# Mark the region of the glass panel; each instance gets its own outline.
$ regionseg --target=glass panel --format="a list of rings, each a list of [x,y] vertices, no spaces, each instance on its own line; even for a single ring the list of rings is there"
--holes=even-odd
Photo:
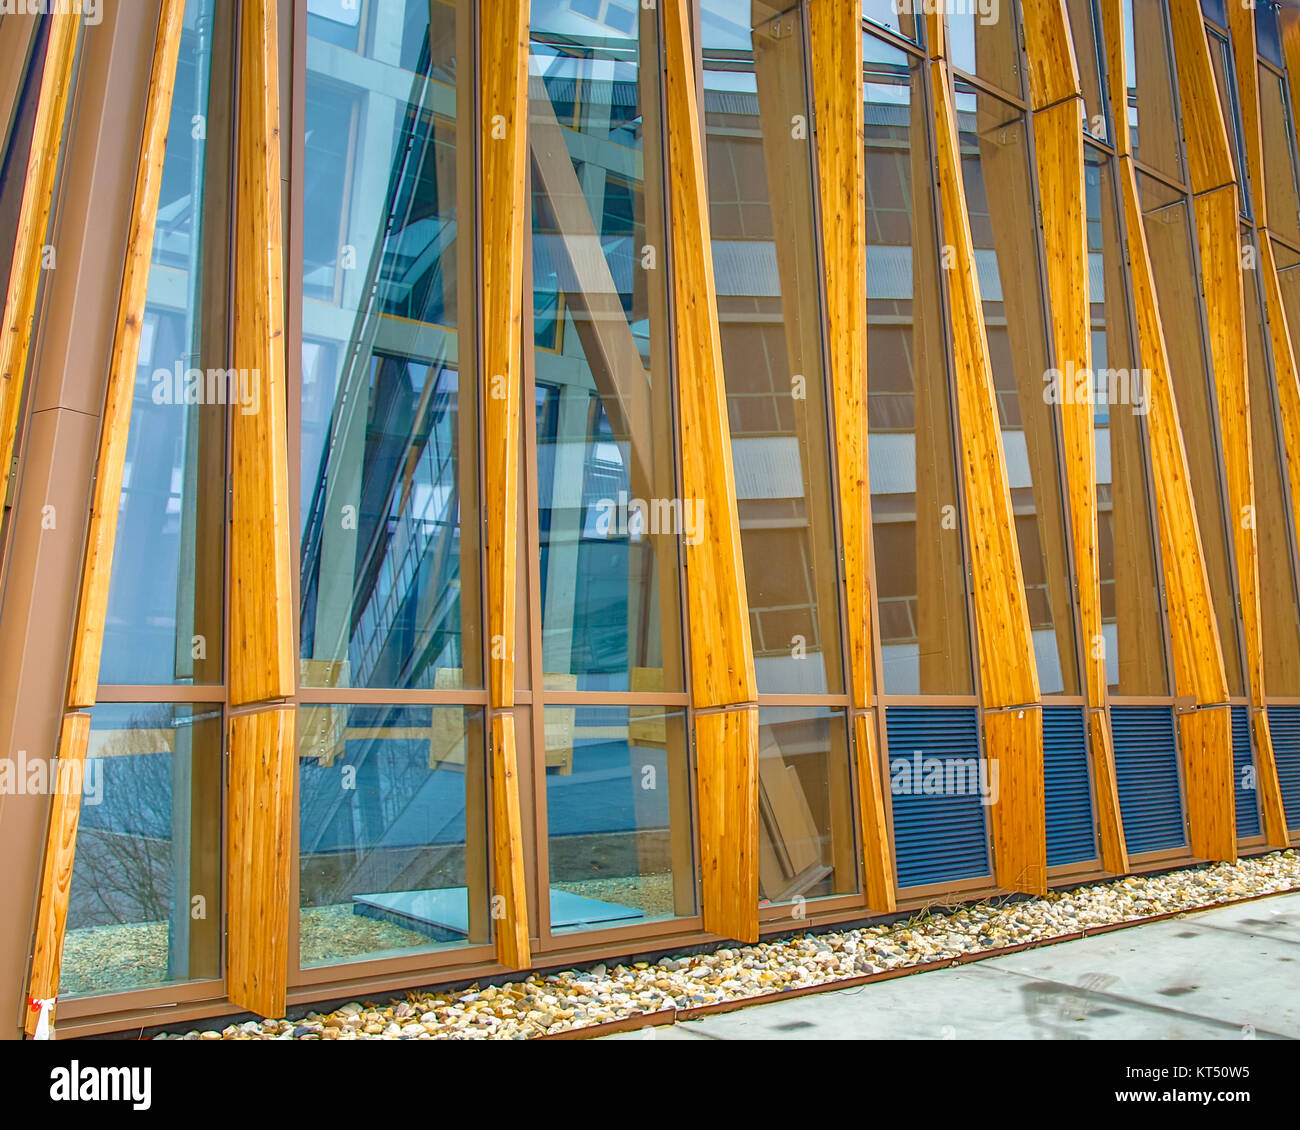
[[[938,11],[947,12],[950,60],[955,67],[979,78],[1017,97],[1023,96],[1020,68],[1020,48],[1016,26],[1017,12],[1011,0],[974,0],[966,3],[944,3],[937,6]]]
[[[821,286],[813,196],[813,146],[802,123],[808,122],[803,34],[797,9],[783,14],[772,27],[761,21],[751,33],[751,0],[704,0],[702,7],[703,76],[709,201],[722,347],[746,582],[759,692],[838,693],[843,689],[836,549],[822,337]]]
[[[1095,390],[1094,427],[1098,512],[1098,553],[1104,653],[1110,694],[1134,696],[1162,696],[1168,693],[1166,640],[1161,614],[1161,591],[1157,570],[1145,440],[1148,372],[1135,368],[1125,273],[1126,248],[1120,238],[1114,161],[1085,146],[1085,173],[1091,313],[1091,340]],[[1092,654],[1096,640],[1085,642]]]
[[[1265,688],[1269,696],[1300,697],[1300,618],[1293,561],[1293,526],[1285,440],[1278,427],[1276,388],[1270,365],[1271,350],[1266,341],[1262,313],[1262,297],[1259,293],[1260,271],[1244,271],[1247,359],[1249,382],[1256,518]],[[1242,232],[1243,246],[1254,250],[1254,236],[1248,228]]]
[[[1217,438],[1217,408],[1212,392],[1209,364],[1203,348],[1199,286],[1192,256],[1192,235],[1185,203],[1181,197],[1166,204],[1167,189],[1140,175],[1139,189],[1145,216],[1145,226],[1181,431],[1186,452],[1198,524],[1223,652],[1229,692],[1234,695],[1245,694],[1238,643],[1237,610],[1233,584],[1233,566],[1222,485]]]
[[[229,71],[210,76],[215,43],[229,61],[233,35],[233,9],[214,0],[191,0],[186,6],[161,182],[159,211],[150,267],[114,551],[100,677],[102,684],[210,684],[222,681],[222,641],[226,427],[228,409],[250,415],[260,410],[259,374],[229,369],[226,313],[229,213],[231,84]]]
[[[113,704],[93,708],[88,754],[78,783],[75,764],[63,767],[58,787],[82,793],[59,986],[61,997],[106,993],[218,978],[221,974],[222,922],[222,721],[220,705]]]
[[[458,297],[474,293],[474,162],[457,139],[472,139],[472,99],[460,95],[461,60],[472,58],[473,4],[409,1],[366,7],[374,23],[368,51],[341,50],[326,33],[348,25],[323,18],[308,21],[304,151],[301,470],[301,681],[306,686],[444,688],[482,686],[479,581],[478,413],[472,363],[474,303]]]
[[[1124,53],[1126,78],[1128,85],[1128,110],[1133,150],[1136,157],[1177,182],[1182,183],[1181,145],[1172,74],[1172,59],[1167,40],[1167,15],[1164,0],[1124,0]]]
[[[759,885],[761,906],[858,891],[848,744],[844,711],[809,707],[764,707],[759,710]]]
[[[482,711],[456,707],[343,705],[299,706],[299,959],[301,968],[399,956],[486,942],[490,941],[486,779]]]
[[[1279,67],[1285,67],[1281,39],[1277,2],[1272,3],[1252,4],[1254,10],[1256,31],[1257,49],[1260,56]]]
[[[1020,556],[1041,689],[1044,694],[1080,694],[1073,599],[1057,435],[1056,405],[1076,382],[1074,372],[1052,373],[1048,368],[1036,220],[1038,209],[1031,185],[1022,113],[990,95],[962,91],[960,84],[956,102],[963,163],[963,177]]]
[[[973,688],[965,569],[939,276],[924,66],[897,50],[881,48],[869,57],[864,78],[867,248],[869,461],[875,577],[885,694],[970,695]]]
[[[1272,233],[1294,245],[1300,245],[1300,200],[1297,196],[1295,165],[1295,137],[1286,95],[1286,83],[1268,68],[1259,67],[1259,79],[1265,186],[1268,224]]]
[[[529,140],[532,164],[532,268],[535,340],[537,466],[543,672],[554,689],[601,691],[682,690],[683,685],[678,540],[700,537],[700,502],[678,498],[674,459],[673,396],[669,374],[662,138],[659,127],[659,53],[655,11],[629,17],[619,5],[572,7],[560,0],[538,0],[532,8]]]
[[[1235,176],[1240,189],[1239,194],[1242,214],[1249,216],[1251,212],[1249,194],[1246,190],[1244,141],[1230,45],[1227,38],[1210,31],[1207,36],[1215,79],[1220,101],[1228,126]]]
[[[1093,0],[1067,0],[1068,17],[1079,71],[1085,110],[1084,130],[1101,141],[1109,140],[1109,115],[1102,76],[1102,67],[1100,55],[1101,43]]]
[[[862,14],[866,20],[913,40],[919,40],[919,22],[913,12],[913,5],[905,0],[862,0]]]
[[[695,913],[695,872],[690,800],[690,769],[684,712],[655,706],[601,706],[546,706],[544,713],[551,932],[562,933],[640,924]]]
[[[1222,27],[1226,27],[1226,17],[1224,7],[1224,0],[1201,0],[1201,9],[1205,18],[1214,22]]]

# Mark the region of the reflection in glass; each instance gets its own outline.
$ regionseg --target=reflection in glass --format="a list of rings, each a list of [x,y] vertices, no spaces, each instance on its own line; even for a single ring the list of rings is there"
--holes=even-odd
[[[1171,54],[1167,37],[1168,16],[1164,0],[1124,0],[1124,57],[1128,94],[1128,112],[1134,156],[1178,183],[1182,182],[1181,133],[1175,102]]]
[[[299,706],[299,958],[302,968],[397,956],[490,941],[485,758],[481,710],[455,707],[342,705]]]
[[[982,3],[942,4],[937,10],[947,12],[948,36],[948,53],[954,67],[976,76],[1016,97],[1022,96],[1020,72],[1020,49],[1016,24],[1017,14],[1010,0],[1000,3],[995,0],[986,0]]]
[[[798,9],[781,13],[775,35],[766,21],[770,6],[745,0],[704,0],[701,8],[709,206],[727,400],[757,680],[760,692],[839,693],[843,684],[829,436],[822,344],[821,288],[813,197],[812,144],[797,122],[808,122],[804,44]]]
[[[1085,173],[1092,359],[1095,389],[1094,428],[1098,514],[1098,559],[1105,663],[1110,694],[1134,696],[1162,696],[1168,693],[1166,644],[1161,612],[1161,589],[1157,572],[1144,427],[1148,373],[1135,368],[1124,271],[1125,253],[1118,226],[1118,202],[1113,159],[1085,146]]]
[[[1023,577],[1040,685],[1044,694],[1080,694],[1065,506],[1057,444],[1057,404],[1076,375],[1066,370],[1054,386],[1049,377],[1035,214],[1039,212],[1030,181],[1025,126],[1021,112],[992,96],[959,88],[956,102],[962,154],[964,186]]]
[[[1249,387],[1256,539],[1258,544],[1259,583],[1265,687],[1269,696],[1300,697],[1300,607],[1297,603],[1296,577],[1294,571],[1291,496],[1287,477],[1290,463],[1279,426],[1277,391],[1269,361],[1271,350],[1265,335],[1260,291],[1261,271],[1244,271],[1246,340]],[[1254,236],[1249,229],[1243,230],[1243,246],[1254,250]]]
[[[1266,141],[1263,147],[1263,156],[1268,225],[1271,232],[1293,244],[1300,246],[1300,199],[1297,195],[1295,155],[1295,134],[1286,95],[1285,81],[1268,68],[1261,66],[1259,70],[1259,91],[1262,133]]]
[[[231,90],[229,65],[234,9],[215,0],[188,0],[185,13],[161,182],[157,226],[153,243],[114,552],[100,678],[103,684],[221,683],[226,421],[227,409],[251,414],[260,408],[257,375],[228,369],[226,304],[229,209]],[[213,74],[212,60],[218,49],[227,65]],[[201,132],[191,124],[199,119],[206,124]]]
[[[471,138],[472,102],[461,89],[462,61],[472,57],[472,2],[407,1],[367,7],[376,22],[365,53],[330,45],[350,28],[346,10],[308,18],[304,159],[301,465],[301,673],[304,686],[448,688],[480,686],[477,408],[472,366],[474,304],[459,297],[474,294],[473,161],[457,140]]]
[[[858,890],[848,746],[843,711],[811,707],[762,707],[759,712],[759,873],[760,905],[791,902],[795,899],[850,893]]]
[[[869,462],[875,575],[885,694],[969,695],[973,693],[968,608],[951,406],[939,292],[939,270],[923,65],[866,37],[865,87]]]
[[[552,687],[596,691],[677,691],[683,689],[678,566],[679,538],[701,537],[699,501],[678,499],[675,476],[672,389],[668,373],[666,269],[659,119],[659,50],[655,11],[625,12],[621,5],[578,7],[556,0],[536,0],[531,9],[529,140],[532,175],[532,266],[543,671]]]
[[[550,890],[550,923],[553,934],[630,925],[695,914],[695,878],[690,799],[690,771],[683,711],[653,706],[601,706],[549,706],[545,708],[546,794]]]
[[[1067,0],[1068,19],[1078,66],[1084,105],[1084,130],[1101,141],[1108,141],[1110,115],[1108,110],[1102,74],[1101,54],[1103,41],[1095,0]]]
[[[110,704],[93,708],[88,753],[80,775],[63,766],[59,787],[82,795],[59,984],[60,996],[98,994],[217,978],[221,972],[222,920],[222,848],[221,815],[223,730],[220,705]]]
[[[1181,433],[1185,448],[1197,520],[1217,622],[1230,695],[1245,694],[1239,647],[1231,535],[1223,491],[1217,432],[1217,401],[1214,397],[1209,360],[1203,348],[1199,286],[1192,257],[1192,233],[1185,201],[1148,176],[1138,177],[1145,228]]]
[[[919,39],[919,23],[910,5],[896,0],[862,0],[862,14],[865,19],[877,25],[913,40]]]

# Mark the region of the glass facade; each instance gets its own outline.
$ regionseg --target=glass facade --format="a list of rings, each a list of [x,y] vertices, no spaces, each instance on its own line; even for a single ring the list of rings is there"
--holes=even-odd
[[[920,60],[867,36],[864,45],[868,356],[868,446],[882,689],[886,694],[970,695],[974,693],[969,612],[952,405],[940,290],[940,274],[925,68]]]

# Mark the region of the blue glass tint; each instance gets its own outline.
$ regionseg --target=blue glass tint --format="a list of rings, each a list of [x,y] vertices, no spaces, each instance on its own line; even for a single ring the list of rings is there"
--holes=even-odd
[[[227,412],[260,412],[260,373],[228,369],[227,280],[232,74],[211,72],[215,47],[229,64],[234,12],[216,0],[191,0],[186,6],[166,145],[115,542],[100,677],[101,684],[221,683],[222,679],[222,628],[225,513],[225,457]]]
[[[555,933],[631,925],[695,914],[695,874],[690,799],[690,766],[683,712],[654,706],[585,706],[545,707],[545,759],[551,929]]]
[[[532,271],[542,667],[550,686],[587,691],[680,691],[683,686],[679,568],[679,542],[703,536],[700,500],[677,497],[673,406],[667,340],[667,273],[656,11],[612,0],[587,4],[536,0],[531,9],[529,140],[532,174]]]
[[[486,787],[482,711],[458,707],[329,705],[299,706],[299,957],[302,968],[367,959],[386,958],[489,941]]]
[[[301,422],[301,677],[304,685],[322,687],[456,688],[482,686],[477,394],[473,363],[475,275],[473,125],[467,61],[473,57],[473,4],[408,1],[366,6],[370,21],[358,32],[353,8],[324,4],[308,23],[305,117]]]
[[[72,764],[62,768],[57,787],[82,795],[60,978],[60,996],[102,994],[219,977],[221,972],[222,920],[222,759],[223,729],[220,705],[106,704],[93,709],[87,758],[80,774]]]

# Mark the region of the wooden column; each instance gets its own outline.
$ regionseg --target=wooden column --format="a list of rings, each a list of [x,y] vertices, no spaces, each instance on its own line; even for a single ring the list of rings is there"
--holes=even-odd
[[[834,399],[833,410],[850,664],[847,678],[857,750],[858,808],[867,908],[886,914],[896,909],[894,865],[884,799],[884,781],[875,739],[876,720],[872,711],[872,583],[869,573],[870,492],[867,447],[867,339],[864,114],[862,90],[863,55],[860,15],[853,7],[828,0],[815,0],[809,8],[815,112],[818,123],[817,146],[829,347],[827,359]]]
[[[700,500],[703,530],[697,544],[685,546],[692,700],[694,707],[704,927],[715,934],[753,943],[758,936],[758,718],[755,675],[726,404],[703,153],[702,118],[699,111],[690,0],[668,0],[664,5],[664,49],[670,219],[684,498]]]
[[[42,72],[29,156],[25,172],[16,238],[9,267],[0,332],[0,500],[7,493],[25,382],[28,354],[33,334],[37,295],[45,264],[45,247],[65,118],[71,91],[72,71],[81,19],[75,15],[55,15],[50,18],[49,38]],[[13,40],[13,29],[6,29],[6,41]],[[23,22],[15,14],[6,23]]]
[[[1227,688],[1222,652],[1193,498],[1139,197],[1127,116],[1121,111],[1113,116],[1118,170],[1127,234],[1139,354],[1147,378],[1148,428],[1170,631],[1176,692],[1196,705],[1179,716],[1188,825],[1193,853],[1211,859],[1235,859],[1236,841],[1232,799],[1231,746]],[[1112,106],[1122,108],[1127,105],[1122,4],[1117,0],[1101,0]]]
[[[929,64],[935,123],[936,151],[948,282],[969,551],[971,563],[987,759],[997,767],[997,797],[991,809],[996,881],[1000,887],[1036,893],[1046,892],[1045,814],[1040,693],[999,422],[968,214],[965,205],[959,139],[951,84],[946,62],[939,58]]]
[[[272,0],[253,0],[243,6],[239,50],[233,367],[251,371],[259,382],[260,408],[255,414],[232,413],[228,639],[230,704],[254,708],[229,718],[227,891],[228,923],[227,966],[228,996],[234,1003],[266,1016],[283,1014],[289,962],[289,925],[294,811],[295,711],[279,701],[295,693],[295,643],[287,450],[281,173],[278,5]]]
[[[502,0],[481,10],[479,79],[482,92],[480,124],[482,273],[481,329],[483,346],[486,494],[487,599],[490,640],[488,681],[491,713],[492,916],[499,962],[516,969],[530,965],[530,941],[514,718],[521,371],[523,284],[527,200],[527,75],[529,6],[526,0]]]
[[[1085,373],[1089,397],[1064,399],[1060,405],[1062,449],[1074,553],[1075,582],[1084,655],[1083,689],[1088,705],[1090,755],[1100,860],[1106,871],[1125,873],[1129,866],[1122,828],[1111,736],[1106,717],[1108,690],[1101,610],[1095,448],[1092,399],[1095,388],[1092,371],[1091,322],[1082,122],[1086,116],[1064,0],[1024,5],[1024,35],[1030,85],[1030,96],[1055,367],[1066,381]]]
[[[80,589],[68,691],[59,739],[58,774],[79,782],[88,746],[90,716],[76,710],[95,705],[117,518],[145,303],[185,0],[164,0],[157,28],[113,343]],[[82,792],[79,787],[57,790],[49,822],[28,996],[42,999],[57,996]],[[56,16],[52,27],[31,158],[49,167],[48,186],[37,191],[52,192],[54,161],[50,155],[57,152],[79,20],[74,16]],[[9,306],[0,351],[17,362],[5,411],[15,424],[37,282],[33,277],[25,331],[10,335]],[[50,201],[46,199],[44,220],[29,219],[25,195],[14,269],[17,274],[20,255],[30,254],[30,269],[39,271],[39,245],[43,240]],[[47,81],[61,84],[61,93],[51,86],[49,96],[60,104],[43,120]],[[34,1031],[36,1015],[26,1017],[26,1031]],[[37,243],[24,251],[24,231]],[[11,457],[11,447],[4,451],[4,466]],[[11,277],[10,298],[16,291]]]

